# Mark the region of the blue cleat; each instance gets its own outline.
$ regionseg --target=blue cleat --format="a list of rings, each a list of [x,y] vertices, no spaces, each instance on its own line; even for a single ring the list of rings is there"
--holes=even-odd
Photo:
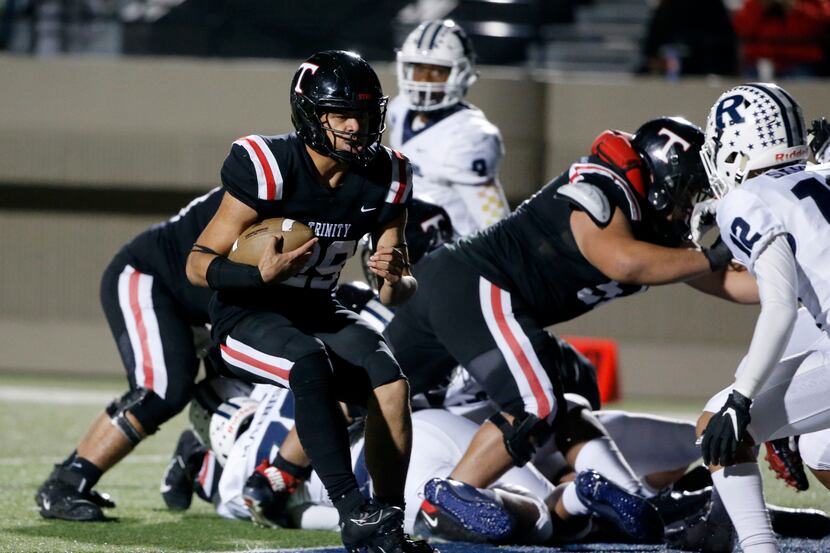
[[[575,480],[576,492],[580,500],[593,512],[611,522],[620,530],[634,539],[639,541],[652,543],[661,541],[664,533],[664,527],[663,522],[656,508],[644,498],[627,492],[594,470],[588,470],[579,474]]]
[[[416,533],[448,540],[480,543],[504,541],[514,532],[515,524],[514,517],[500,505],[495,498],[480,490],[465,483],[449,479],[433,478],[424,485],[424,501],[416,517],[415,526]]]

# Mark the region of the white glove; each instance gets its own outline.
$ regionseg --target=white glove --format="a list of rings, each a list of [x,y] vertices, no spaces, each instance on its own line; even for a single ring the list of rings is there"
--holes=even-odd
[[[699,202],[694,206],[690,220],[690,228],[693,242],[699,246],[703,236],[716,225],[716,216],[719,199],[709,199]]]

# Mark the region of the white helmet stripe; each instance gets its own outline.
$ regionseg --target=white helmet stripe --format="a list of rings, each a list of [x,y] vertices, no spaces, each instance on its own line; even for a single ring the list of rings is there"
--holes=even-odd
[[[805,131],[802,127],[803,114],[801,112],[801,107],[789,93],[782,88],[778,88],[778,91],[787,98],[792,108],[792,116],[795,122],[795,126],[798,138],[800,138],[799,143],[793,145],[801,145],[805,143],[804,139],[806,136]]]
[[[749,88],[754,88],[761,91],[773,101],[775,102],[782,115],[781,119],[785,129],[787,141],[787,146],[791,147],[797,145],[794,141],[794,115],[792,109],[787,110],[785,103],[790,101],[786,98],[775,93],[778,92],[759,83],[745,85]]]

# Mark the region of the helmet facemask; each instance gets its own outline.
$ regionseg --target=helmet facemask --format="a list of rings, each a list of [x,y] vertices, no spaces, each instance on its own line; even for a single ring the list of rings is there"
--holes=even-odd
[[[477,79],[474,63],[474,55],[471,44],[463,30],[450,20],[430,21],[423,23],[410,33],[397,53],[397,71],[399,92],[406,97],[412,110],[422,112],[434,111],[448,108],[462,101],[468,89]],[[428,82],[415,79],[413,74],[417,65],[429,65],[449,68],[449,74],[445,82]]]
[[[654,230],[665,245],[677,245],[690,238],[689,220],[694,203],[712,195],[700,160],[699,151],[704,141],[703,133],[697,126],[680,117],[664,117],[645,122],[635,133],[631,141],[633,148],[643,160],[647,175],[645,190],[645,199],[652,216],[648,217]]]
[[[373,106],[362,109],[353,109],[349,106],[330,105],[325,102],[314,103],[308,97],[300,97],[292,116],[302,118],[303,124],[294,126],[303,129],[310,129],[309,136],[304,136],[301,131],[301,137],[314,150],[349,166],[367,166],[375,156],[386,128],[385,122],[387,98],[383,97]],[[328,123],[327,116],[332,113],[351,114],[366,122],[365,129],[363,124],[358,132],[353,133],[332,128]],[[356,151],[339,150],[328,135],[332,133],[335,139],[360,145]]]

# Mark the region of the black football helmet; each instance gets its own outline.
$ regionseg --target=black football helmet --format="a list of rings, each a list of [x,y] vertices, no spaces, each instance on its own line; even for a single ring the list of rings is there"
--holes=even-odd
[[[385,128],[386,107],[389,97],[384,96],[380,82],[373,68],[356,53],[336,50],[326,50],[313,55],[300,65],[292,80],[290,97],[292,113],[292,122],[300,138],[315,151],[349,165],[366,166],[378,152],[381,138]],[[332,112],[336,113],[355,112],[367,115],[368,126],[355,133],[336,131],[324,125],[321,116]],[[359,143],[364,146],[359,152],[351,152],[335,149],[325,131],[330,131],[343,140]]]
[[[661,117],[647,122],[637,129],[631,141],[632,147],[644,161],[646,202],[655,217],[651,217],[654,228],[667,245],[676,245],[690,238],[689,219],[693,205],[712,194],[699,153],[704,141],[704,134],[699,127],[680,117]]]
[[[454,231],[449,216],[443,208],[433,203],[412,198],[408,210],[405,231],[409,260],[412,265],[416,264],[423,256],[442,245],[453,241]],[[373,284],[377,281],[375,275],[368,269],[367,262],[374,249],[374,245],[365,240],[361,254],[361,258],[364,276],[368,282]]]

